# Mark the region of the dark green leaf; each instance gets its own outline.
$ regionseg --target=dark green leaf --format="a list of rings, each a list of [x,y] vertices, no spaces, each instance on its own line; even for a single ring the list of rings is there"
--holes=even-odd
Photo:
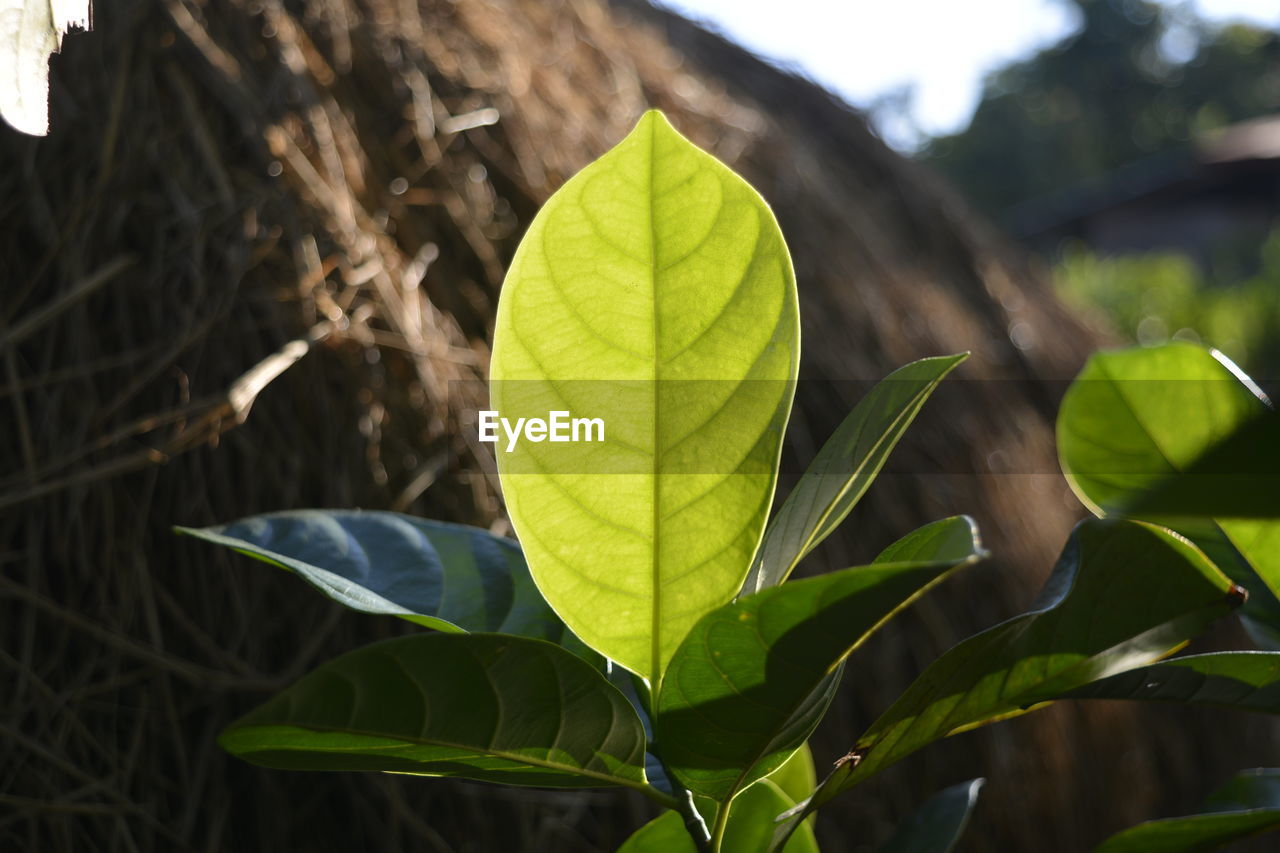
[[[1090,520],[1078,525],[1032,610],[964,641],[933,663],[877,721],[801,810],[779,831],[783,839],[788,826],[855,783],[937,739],[1018,714],[1090,682],[1148,663],[1174,650],[1241,602],[1243,595],[1199,550],[1171,532],[1142,522]]]
[[[1259,768],[1242,772],[1212,795],[1206,803],[1206,812],[1196,815],[1146,822],[1130,828],[1107,839],[1094,853],[1201,853],[1217,849],[1229,843],[1280,828],[1280,769]]]
[[[495,634],[422,634],[381,642],[350,653],[323,665],[225,730],[219,742],[230,753],[262,766],[285,769],[390,771],[465,778],[510,784],[561,787],[621,785],[648,790],[643,769],[645,740],[641,722],[625,698],[587,663],[558,647],[539,640]]]
[[[958,841],[966,826],[985,780],[978,778],[948,788],[934,795],[913,812],[900,826],[891,839],[879,849],[879,853],[949,853]]]
[[[488,631],[508,633],[560,642],[566,637],[566,629],[536,589],[517,543],[476,528],[421,519],[390,512],[305,510],[253,516],[229,524],[200,529],[177,528],[180,532],[239,551],[262,561],[291,570],[335,601],[362,612],[393,615],[441,631]]]
[[[1186,656],[1127,671],[1086,685],[1064,694],[1063,698],[1166,701],[1280,714],[1280,653],[1239,651]]]
[[[839,663],[880,625],[956,567],[976,561],[984,555],[971,519],[959,517],[934,523],[888,551],[891,556],[910,556],[912,561],[878,563],[773,587],[719,608],[698,621],[672,660],[657,699],[656,741],[670,770],[692,791],[721,801],[777,768],[811,734],[835,691]]]
[[[1134,497],[1126,513],[1138,517],[1198,517],[1280,519],[1280,415],[1264,408],[1258,415],[1247,421],[1221,442],[1213,445],[1178,474],[1157,482],[1150,490]]]
[[[1129,515],[1173,527],[1198,542],[1233,580],[1250,590],[1251,596],[1242,613],[1256,641],[1275,648],[1280,628],[1280,521],[1272,520],[1280,495],[1280,424],[1264,395],[1237,367],[1219,353],[1185,342],[1102,353],[1093,356],[1063,398],[1056,427],[1062,469],[1081,500],[1098,514]]]
[[[784,582],[799,561],[832,532],[859,501],[887,460],[888,456],[942,379],[969,355],[964,354],[922,359],[899,368],[875,386],[848,416],[826,442],[769,525],[743,588],[744,595]]]

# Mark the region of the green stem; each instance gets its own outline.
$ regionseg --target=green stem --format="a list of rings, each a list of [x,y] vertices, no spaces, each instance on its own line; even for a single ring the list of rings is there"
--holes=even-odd
[[[724,837],[732,801],[721,803],[717,811],[716,818],[712,830],[710,844],[711,853],[719,853]]]

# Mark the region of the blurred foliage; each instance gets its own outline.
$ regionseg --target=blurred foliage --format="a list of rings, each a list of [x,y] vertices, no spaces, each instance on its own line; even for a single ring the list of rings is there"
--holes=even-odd
[[[1174,252],[1117,257],[1100,256],[1079,243],[1068,245],[1055,268],[1055,285],[1065,300],[1079,307],[1102,310],[1118,333],[1140,344],[1155,344],[1171,337],[1199,341],[1222,350],[1252,375],[1272,380],[1280,376],[1280,255],[1280,229],[1275,230],[1261,249],[1261,268],[1254,274],[1225,287],[1214,283],[1232,278],[1205,272],[1187,256]]]
[[[1094,178],[1149,155],[1185,146],[1196,135],[1223,125],[1280,109],[1280,35],[1240,23],[1218,28],[1196,17],[1188,6],[1169,7],[1139,0],[1062,0],[1078,8],[1080,28],[1065,41],[989,75],[972,122],[963,132],[930,140],[919,156],[949,178],[979,209],[1000,220],[1012,205]]]

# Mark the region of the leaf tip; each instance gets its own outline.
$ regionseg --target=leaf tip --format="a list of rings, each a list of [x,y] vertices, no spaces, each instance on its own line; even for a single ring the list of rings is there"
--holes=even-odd
[[[641,116],[627,137],[641,137],[653,139],[663,138],[674,139],[689,145],[693,145],[673,125],[664,112],[658,109],[648,109]]]
[[[649,108],[641,116],[636,125],[636,129],[653,127],[654,128],[666,128],[674,131],[674,128],[665,114],[661,110],[654,108]]]

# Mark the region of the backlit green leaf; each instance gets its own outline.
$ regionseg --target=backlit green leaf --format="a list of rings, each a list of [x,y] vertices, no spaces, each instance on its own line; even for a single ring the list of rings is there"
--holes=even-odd
[[[796,806],[794,801],[769,779],[764,779],[744,791],[733,801],[721,851],[725,853],[759,853],[765,849],[772,835],[777,816]],[[805,824],[794,834],[784,849],[785,853],[819,853],[811,828]]]
[[[1142,823],[1114,835],[1097,848],[1095,853],[1200,853],[1217,849],[1229,843],[1280,828],[1280,769],[1259,768],[1246,771],[1238,775],[1212,795],[1205,804],[1205,813]]]
[[[794,807],[795,802],[769,779],[764,779],[744,792],[733,802],[720,849],[721,853],[759,853],[765,849],[772,834],[776,816]],[[617,853],[697,853],[697,849],[685,828],[680,815],[674,812],[666,812],[637,831],[618,849]],[[819,853],[810,826],[804,825],[792,836],[784,849],[786,853]]]
[[[486,631],[508,633],[578,646],[537,590],[517,544],[477,528],[428,520],[388,512],[306,510],[253,516],[229,524],[200,529],[176,528],[182,533],[229,548],[293,572],[337,602],[366,613],[393,615],[441,631]]]
[[[936,660],[868,730],[806,805],[779,830],[783,839],[789,826],[843,790],[935,740],[1026,711],[1088,683],[1151,662],[1175,650],[1241,602],[1243,595],[1205,556],[1184,539],[1153,525],[1131,521],[1087,520],[1076,527],[1033,609],[964,641]]]
[[[927,358],[902,366],[876,385],[845,419],[821,449],[770,523],[743,590],[745,595],[783,582],[800,561],[844,520],[869,487],[895,446],[943,378],[968,356],[964,354]]]
[[[616,853],[697,853],[697,847],[685,827],[681,815],[673,811],[666,811],[643,826],[635,832],[617,849]]]
[[[494,408],[511,422],[560,412],[601,421],[604,441],[558,441],[531,439],[498,445],[496,454],[507,507],[538,587],[574,632],[597,650],[654,683],[686,632],[703,614],[728,601],[740,589],[761,535],[775,485],[780,443],[792,399],[799,353],[796,291],[789,256],[772,214],[758,194],[728,168],[678,134],[660,114],[651,111],[619,145],[571,179],[543,207],[520,244],[501,293],[490,374]]]
[[[1259,389],[1238,368],[1220,354],[1187,342],[1101,353],[1092,357],[1063,399],[1056,427],[1061,465],[1077,495],[1097,514],[1133,515],[1178,529],[1201,545],[1229,576],[1251,592],[1243,613],[1256,640],[1274,647],[1280,635],[1280,522],[1273,515],[1280,498],[1280,422]],[[1204,514],[1205,504],[1220,506],[1220,511]]]
[[[807,743],[801,745],[781,766],[767,777],[771,781],[775,784],[791,799],[796,802],[806,799],[813,791],[816,785],[816,772],[811,751]]]
[[[887,554],[910,561],[880,562],[770,588],[717,609],[698,622],[673,658],[658,695],[655,735],[667,765],[690,790],[721,801],[777,768],[811,733],[825,711],[835,688],[840,663],[879,626],[954,568],[976,561],[984,555],[971,519],[960,517],[936,522],[888,549]]]
[[[879,853],[949,853],[958,841],[968,823],[969,818],[985,780],[978,778],[948,788],[934,795],[907,817],[887,843],[879,848]]]
[[[253,763],[273,768],[308,770],[372,770],[456,777],[509,784],[560,787],[619,785],[647,789],[643,767],[645,740],[641,722],[625,698],[587,663],[558,647],[539,640],[493,634],[421,634],[370,645],[326,663],[225,730],[218,741],[226,750]]]
[[[1082,698],[1167,701],[1280,714],[1280,653],[1270,652],[1236,651],[1204,654],[1177,658],[1120,673],[1073,690],[1062,698]]]

